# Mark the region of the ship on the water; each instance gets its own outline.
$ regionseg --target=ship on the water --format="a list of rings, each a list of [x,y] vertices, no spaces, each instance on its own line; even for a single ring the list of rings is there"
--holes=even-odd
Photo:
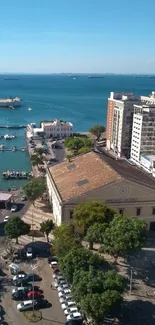
[[[92,75],[88,76],[89,79],[104,79],[104,76],[96,76],[98,75],[94,76],[96,75],[92,76],[94,75],[90,76]]]
[[[18,97],[13,98],[13,97],[10,96],[9,98],[0,98],[0,107],[5,108],[5,107],[14,109],[16,107],[20,107],[21,105],[22,99]]]
[[[14,78],[9,77],[5,77],[4,80],[12,81],[10,80],[15,81],[20,79],[18,77]]]

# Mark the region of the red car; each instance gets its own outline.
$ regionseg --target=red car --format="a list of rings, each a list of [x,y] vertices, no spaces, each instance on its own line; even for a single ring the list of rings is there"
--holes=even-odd
[[[41,292],[39,291],[30,291],[30,293],[29,291],[27,295],[29,299],[33,299],[34,296],[34,299],[40,298],[41,294]]]

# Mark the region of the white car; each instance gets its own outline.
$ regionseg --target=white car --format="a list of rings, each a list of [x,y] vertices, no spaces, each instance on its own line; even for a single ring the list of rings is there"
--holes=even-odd
[[[70,294],[71,294],[71,290],[69,289],[65,289],[63,290],[59,292],[58,291],[58,295],[60,298],[65,295]]]
[[[12,289],[12,293],[15,293],[20,291],[24,291],[25,289],[25,287],[21,287],[23,286],[15,288]]]
[[[73,298],[71,294],[67,294],[69,295],[64,295],[59,298],[61,299],[59,299],[61,304],[66,303],[69,301],[72,301]]]
[[[67,283],[66,282],[65,280],[56,280],[55,285],[56,288],[58,288],[58,287],[63,285]]]
[[[17,206],[15,205],[14,204],[11,208],[11,212],[16,212],[17,210]]]
[[[78,312],[78,310],[76,306],[73,307],[69,308],[68,308],[64,310],[64,313],[66,316],[74,313]]]
[[[74,301],[68,300],[70,301],[67,301],[61,304],[62,311],[63,310],[64,310],[68,308],[75,307],[76,307],[76,305],[75,301]]]
[[[4,221],[5,222],[7,222],[9,220],[10,216],[5,216]]]
[[[67,284],[63,284],[63,285],[58,286],[57,290],[59,291],[57,292],[64,291],[66,288],[67,290],[70,289],[68,285]]]
[[[58,265],[57,261],[52,261],[50,265],[50,267],[56,267]]]
[[[53,277],[56,281],[58,279],[58,275],[60,278],[62,276],[62,278],[64,277],[60,274],[60,272],[57,273],[53,273]],[[51,266],[51,265],[50,264],[50,266]]]
[[[26,251],[26,257],[28,258],[32,258],[33,254],[32,249],[32,247],[28,247]]]
[[[20,274],[13,276],[13,281],[15,281],[19,279],[24,278],[22,279],[26,278],[27,275],[25,274]]]
[[[22,311],[24,311],[32,308],[33,306],[33,300],[26,300],[28,301],[24,301],[18,304],[17,305],[17,310]],[[36,301],[34,301],[34,304],[36,304]]]
[[[74,320],[77,319],[82,319],[82,315],[78,312],[74,312],[76,313],[69,314],[67,317],[67,319],[68,321],[72,319]]]

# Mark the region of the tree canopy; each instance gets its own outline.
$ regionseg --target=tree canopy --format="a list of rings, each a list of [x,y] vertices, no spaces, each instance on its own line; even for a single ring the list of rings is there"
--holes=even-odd
[[[36,166],[44,164],[43,163],[43,161],[41,157],[36,154],[32,154],[34,155],[31,155],[31,162],[33,166]]]
[[[147,225],[145,221],[137,218],[135,217],[127,217],[120,215],[115,215],[114,219],[110,222],[109,226],[105,231],[104,235],[104,239],[103,250],[111,255],[116,256],[114,257],[129,255],[140,250],[144,245],[146,241],[148,232],[147,229]]]
[[[46,189],[46,184],[45,179],[41,178],[35,178],[31,180],[23,186],[23,190],[27,198],[34,203],[35,200],[41,197],[44,193]]]
[[[5,235],[10,238],[12,239],[16,239],[16,243],[18,243],[18,237],[22,236],[20,235],[25,235],[29,233],[30,231],[31,226],[30,225],[26,223],[21,219],[17,216],[13,216],[15,217],[10,218],[6,224],[5,227]]]
[[[34,149],[34,153],[39,156],[43,156],[41,155],[47,152],[46,151],[44,148],[40,147],[41,148],[36,148]]]
[[[94,135],[96,136],[96,139],[98,142],[101,136],[101,134],[105,132],[105,127],[101,125],[94,125],[93,127],[89,129],[89,132]]]
[[[87,201],[75,207],[73,214],[75,226],[76,225],[80,227],[84,227],[85,232],[90,226],[91,226],[95,223],[98,223],[108,225],[111,220],[113,219],[115,213],[116,212],[107,206],[105,204],[103,201]]]
[[[88,270],[90,266],[94,268],[94,269],[107,268],[107,264],[106,261],[97,254],[93,254],[85,248],[81,247],[77,248],[78,247],[73,247],[68,253],[59,260],[59,264],[62,272],[69,282],[72,283],[74,274],[79,270]]]
[[[93,245],[94,243],[98,243],[102,244],[104,240],[104,233],[107,225],[103,223],[104,224],[98,223],[97,222],[95,223],[91,226],[88,229],[86,233],[86,235],[84,239],[84,240],[89,242],[90,246],[90,247],[88,248],[93,249]]]
[[[94,294],[88,293],[81,301],[81,306],[87,317],[91,317],[95,322],[96,325],[104,324],[103,323],[104,317],[109,313],[115,308],[119,306],[123,300],[121,295],[118,291],[112,290],[108,290],[101,294],[94,293],[96,294]]]
[[[72,226],[64,224],[63,224],[60,226],[55,228],[53,232],[54,238],[54,246],[56,255],[59,257],[63,256],[68,253],[71,248],[77,246],[78,242],[78,241],[75,235],[74,234]]]
[[[40,224],[40,231],[44,233],[45,235],[46,233],[47,242],[49,242],[49,235],[52,230],[53,228],[54,230],[54,224],[53,220],[48,219],[48,220],[45,221]]]
[[[71,137],[73,138],[69,138],[65,140],[65,145],[67,148],[69,150],[74,152],[74,154],[76,154],[80,153],[79,150],[82,149],[87,148],[87,152],[92,146],[92,141],[90,139],[83,137]],[[83,153],[82,151],[81,153]]]

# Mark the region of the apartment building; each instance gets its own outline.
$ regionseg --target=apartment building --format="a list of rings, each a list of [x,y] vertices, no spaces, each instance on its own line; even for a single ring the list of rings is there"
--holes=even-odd
[[[131,152],[131,160],[145,168],[147,171],[154,174],[155,156],[155,103],[153,106],[153,104],[149,106],[147,105],[134,105],[133,126],[132,131]]]
[[[106,132],[107,144],[107,149],[112,151],[120,157],[124,156],[128,158],[130,157],[131,146],[132,126],[133,122],[134,104],[137,103],[137,104],[141,102],[140,96],[136,96],[132,93],[121,93],[111,92],[108,99],[107,118]]]

